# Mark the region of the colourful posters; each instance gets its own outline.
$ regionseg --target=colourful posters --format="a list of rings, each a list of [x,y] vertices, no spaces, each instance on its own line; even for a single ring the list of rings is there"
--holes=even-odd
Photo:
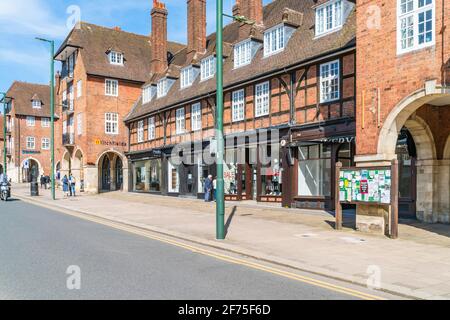
[[[391,194],[391,173],[390,169],[373,170],[375,169],[347,170],[343,169],[340,174],[340,179],[339,183],[340,191],[340,202],[365,202],[385,204],[390,204]]]

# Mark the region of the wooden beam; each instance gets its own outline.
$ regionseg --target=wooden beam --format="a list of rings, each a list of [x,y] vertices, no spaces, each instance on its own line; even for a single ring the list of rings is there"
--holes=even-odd
[[[338,162],[337,164],[336,162],[335,179],[335,229],[338,230],[342,230],[342,223],[343,219],[342,214],[342,207],[340,201],[340,174],[342,166],[342,162]]]
[[[398,238],[398,211],[399,189],[399,170],[398,159],[392,160],[391,173],[391,199],[390,222],[390,236],[393,240]]]

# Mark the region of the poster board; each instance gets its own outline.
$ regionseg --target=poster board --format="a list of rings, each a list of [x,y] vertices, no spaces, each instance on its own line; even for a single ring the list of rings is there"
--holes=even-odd
[[[340,171],[339,182],[339,200],[343,203],[366,203],[391,205],[391,199],[392,177],[392,171],[390,167],[388,168],[344,168]]]

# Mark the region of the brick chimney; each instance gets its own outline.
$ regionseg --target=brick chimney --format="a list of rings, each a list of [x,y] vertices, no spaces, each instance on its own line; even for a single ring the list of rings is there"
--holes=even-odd
[[[167,54],[168,51],[167,46],[167,20],[168,12],[166,9],[165,4],[157,0],[153,0],[153,8],[151,12],[152,22],[152,30],[151,39],[152,43],[151,66],[151,73],[162,73],[166,70],[168,65]]]
[[[241,9],[240,0],[236,0],[236,2],[232,9],[233,16],[237,16],[241,15]]]
[[[240,9],[241,15],[245,16],[248,19],[256,22],[257,25],[262,25],[263,21],[263,5],[262,0],[240,0],[236,1],[236,5],[240,6]]]
[[[187,21],[188,42],[187,47],[188,59],[193,59],[196,53],[201,53],[205,52],[206,48],[206,0],[187,0],[187,10],[188,14]]]

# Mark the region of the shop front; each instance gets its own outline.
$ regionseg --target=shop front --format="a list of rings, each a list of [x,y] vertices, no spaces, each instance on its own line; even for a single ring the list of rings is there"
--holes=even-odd
[[[334,210],[334,189],[335,183],[334,179],[336,163],[341,162],[345,168],[353,165],[353,158],[355,147],[354,125],[341,124],[330,128],[323,128],[323,127],[304,130],[293,129],[290,137],[293,142],[285,143],[283,150],[283,157],[286,161],[284,166],[285,172],[284,183],[287,187],[283,199],[283,206],[304,209],[311,209]],[[332,135],[328,135],[327,132],[332,132]]]
[[[148,193],[163,194],[165,190],[165,185],[163,179],[163,171],[164,155],[163,150],[155,149],[147,152],[136,154],[129,154],[128,157],[131,162],[131,171],[132,179],[129,179],[132,183],[130,190],[139,193]]]

